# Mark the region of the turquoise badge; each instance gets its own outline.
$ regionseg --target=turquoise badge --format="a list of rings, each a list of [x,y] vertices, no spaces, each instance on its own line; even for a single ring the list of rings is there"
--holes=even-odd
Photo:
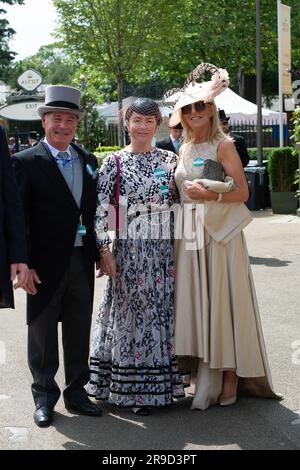
[[[161,178],[165,176],[165,171],[163,169],[159,168],[155,169],[154,173],[154,177],[157,178]]]
[[[77,233],[82,236],[86,235],[86,227],[83,225],[79,224],[78,227]]]
[[[89,164],[86,165],[86,170],[89,175],[92,176],[93,179],[95,179],[97,175],[97,170],[93,170],[92,166]]]
[[[165,195],[169,193],[169,189],[167,185],[160,185],[160,189],[162,193],[163,194]]]
[[[205,159],[201,157],[196,157],[198,158],[194,159],[193,164],[193,166],[198,167],[202,167],[204,164]]]
[[[93,169],[91,165],[89,164],[87,164],[86,167],[87,173],[92,176],[93,176]]]

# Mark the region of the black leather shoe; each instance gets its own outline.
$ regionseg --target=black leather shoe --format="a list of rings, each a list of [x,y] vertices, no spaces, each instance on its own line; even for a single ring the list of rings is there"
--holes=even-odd
[[[93,403],[88,399],[85,400],[80,402],[65,402],[66,409],[70,412],[73,413],[81,414],[89,416],[101,416],[103,411],[99,409],[98,406]]]
[[[34,412],[34,421],[37,426],[42,427],[48,427],[51,423],[53,420],[53,409],[43,406],[39,408]]]

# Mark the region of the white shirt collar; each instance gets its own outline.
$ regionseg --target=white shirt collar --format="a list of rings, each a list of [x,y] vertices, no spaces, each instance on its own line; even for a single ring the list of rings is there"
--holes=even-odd
[[[51,153],[54,157],[58,157],[57,156],[61,151],[52,146],[47,140],[46,136],[44,139],[44,141],[47,145]],[[68,153],[71,158],[72,156],[70,146],[70,144],[65,151],[63,151]]]

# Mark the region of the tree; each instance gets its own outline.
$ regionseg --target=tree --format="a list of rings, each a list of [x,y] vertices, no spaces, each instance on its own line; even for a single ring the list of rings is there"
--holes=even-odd
[[[43,77],[43,82],[45,83],[70,85],[72,83],[75,72],[78,70],[79,66],[71,60],[64,50],[56,44],[47,45],[41,46],[36,54],[19,61],[13,64],[10,69],[9,78],[8,82],[12,88],[17,88],[17,78],[21,73],[30,68],[35,69],[40,72]]]
[[[244,78],[249,76],[255,79],[256,69],[256,0],[225,0],[216,0],[212,1],[204,0],[183,0],[181,10],[185,12],[178,19],[184,32],[180,40],[172,50],[167,53],[156,73],[157,77],[164,81],[167,86],[181,86],[188,73],[200,62],[210,62],[218,66],[226,68],[230,75],[232,87],[239,90],[241,95],[245,94]],[[277,13],[275,1],[261,0],[262,46],[262,57],[263,81],[265,94],[271,95],[277,92],[278,59],[277,46]],[[299,0],[285,0],[284,3],[292,7],[291,23],[292,29],[292,61],[294,65],[299,64],[300,18]]]
[[[121,112],[121,102],[125,83],[128,93],[135,89],[151,91],[150,96],[158,97],[157,89],[161,88],[161,96],[165,90],[174,87],[181,87],[190,71],[201,62],[210,62],[229,71],[231,87],[247,98],[255,101],[256,48],[255,38],[256,24],[256,0],[196,0],[165,1],[155,0],[53,0],[59,14],[60,22],[59,36],[62,42],[87,78],[87,87],[94,86],[96,100],[107,97],[114,99],[117,94]],[[275,6],[276,1],[261,0],[263,92],[269,98],[276,94],[278,89],[277,28],[277,12]],[[299,71],[300,17],[299,0],[285,0],[284,3],[292,7],[292,68]],[[122,144],[123,135],[119,135]]]
[[[124,81],[136,80],[139,74],[150,76],[154,64],[164,57],[164,52],[173,45],[179,37],[180,31],[177,25],[178,12],[182,6],[182,0],[146,0],[142,1],[130,0],[53,0],[59,15],[59,36],[70,53],[88,65],[92,65],[99,70],[99,75],[115,81],[117,86],[119,113],[122,117],[122,102]],[[124,133],[121,124],[119,130],[119,145],[124,145]]]
[[[0,0],[0,73],[1,78],[6,78],[7,67],[11,63],[14,58],[16,54],[10,50],[8,42],[16,32],[9,26],[7,19],[1,17],[3,15],[7,12],[2,7],[1,9],[1,4],[7,4],[11,5],[16,4],[20,4],[18,5],[24,4],[24,0]]]

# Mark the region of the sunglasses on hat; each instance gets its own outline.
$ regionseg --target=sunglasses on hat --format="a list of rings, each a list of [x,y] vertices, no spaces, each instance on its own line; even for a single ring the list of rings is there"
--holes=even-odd
[[[181,108],[182,114],[190,114],[192,111],[192,106],[194,105],[195,110],[198,112],[202,112],[204,111],[206,107],[206,103],[202,101],[198,101],[198,102],[184,106]]]

